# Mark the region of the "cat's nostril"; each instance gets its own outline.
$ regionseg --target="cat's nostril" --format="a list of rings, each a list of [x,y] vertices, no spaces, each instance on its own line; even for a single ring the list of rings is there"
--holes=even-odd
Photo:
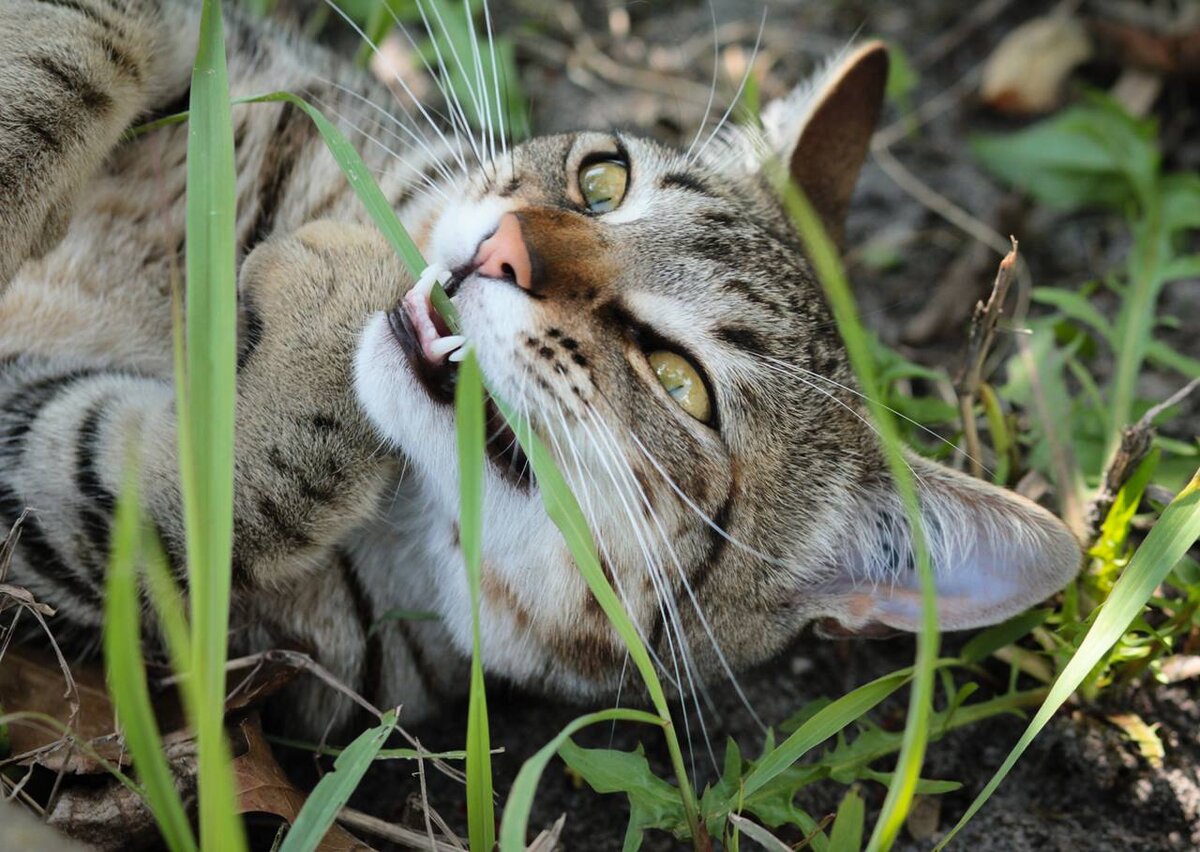
[[[529,251],[522,236],[520,220],[512,213],[506,213],[501,218],[495,231],[479,245],[474,261],[474,267],[481,275],[510,282],[527,291],[532,289],[532,266]]]

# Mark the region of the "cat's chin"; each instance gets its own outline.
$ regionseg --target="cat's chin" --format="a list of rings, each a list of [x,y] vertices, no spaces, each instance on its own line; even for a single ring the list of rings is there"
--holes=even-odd
[[[441,478],[447,471],[443,459],[456,457],[453,412],[454,387],[457,376],[457,364],[443,359],[435,363],[424,357],[420,341],[406,315],[398,309],[387,313],[377,313],[369,319],[360,338],[355,360],[355,388],[357,397],[369,420],[382,435],[431,476]],[[493,470],[501,479],[522,490],[528,490],[532,483],[529,464],[514,435],[490,397],[485,407],[488,456]]]

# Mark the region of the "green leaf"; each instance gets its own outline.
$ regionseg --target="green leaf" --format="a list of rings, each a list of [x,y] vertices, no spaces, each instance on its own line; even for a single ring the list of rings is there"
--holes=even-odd
[[[480,605],[482,574],[482,545],[485,438],[486,438],[482,376],[474,351],[469,349],[459,368],[455,393],[456,431],[460,489],[460,542],[466,565],[471,598],[472,640],[471,682],[468,708],[466,778],[469,837],[472,849],[491,850],[495,842],[495,824],[489,731],[480,634]]]
[[[1141,501],[1144,492],[1158,466],[1160,453],[1156,448],[1141,462],[1133,474],[1120,489],[1102,525],[1096,542],[1088,553],[1102,560],[1112,562],[1124,556],[1125,545],[1130,525]]]
[[[148,803],[168,847],[174,852],[195,850],[197,845],[181,799],[175,787],[174,777],[163,754],[163,746],[147,683],[141,644],[141,610],[138,592],[138,571],[142,520],[139,508],[137,468],[130,466],[115,512],[112,530],[112,547],[105,598],[103,638],[107,678],[126,744],[132,756]]]
[[[1034,302],[1055,307],[1068,317],[1083,323],[1095,330],[1111,345],[1114,335],[1114,331],[1111,324],[1086,296],[1076,291],[1047,287],[1037,287],[1032,290],[1031,297]]]
[[[1116,102],[1096,95],[1087,103],[1065,109],[1058,114],[1017,133],[975,137],[970,146],[985,167],[1005,181],[1024,190],[1045,205],[1066,211],[1093,205],[1120,208],[1134,200],[1144,203],[1151,195],[1159,165],[1153,122],[1133,120]]]
[[[1200,176],[1193,172],[1183,172],[1165,176],[1161,181],[1160,188],[1163,210],[1164,228],[1171,234],[1186,230],[1200,229]]]
[[[775,777],[790,767],[807,752],[846,727],[912,679],[912,668],[907,668],[877,679],[850,692],[818,711],[777,747],[757,762],[754,768],[743,780],[743,795],[749,797]]]
[[[879,385],[868,335],[863,327],[836,247],[830,240],[812,206],[775,161],[766,164],[769,176],[782,196],[784,206],[796,226],[832,310],[850,362],[864,395],[880,440],[891,479],[908,521],[920,591],[921,620],[903,743],[897,761],[897,781],[890,786],[867,848],[872,850],[889,848],[904,822],[919,775],[928,740],[928,724],[931,716],[934,677],[940,640],[934,577],[915,483],[904,453],[898,429],[891,412],[879,402]]]
[[[998,650],[1012,644],[1042,624],[1053,611],[1049,609],[1038,609],[1022,613],[1002,623],[983,630],[964,645],[960,653],[960,658],[967,664],[981,662]]]
[[[846,793],[839,807],[830,835],[830,852],[859,852],[862,848],[862,841],[865,824],[865,803],[856,788],[851,788]]]
[[[567,739],[559,750],[560,757],[598,793],[625,793],[630,803],[630,817],[625,836],[624,850],[640,849],[644,830],[650,828],[668,831],[678,835],[686,834],[688,826],[678,789],[655,775],[651,769],[640,746],[635,753],[604,749],[584,749]]]
[[[195,679],[195,694],[203,698],[192,719],[197,734],[200,843],[205,849],[244,850],[245,837],[236,812],[232,772],[224,727],[225,674],[231,583],[237,312],[235,223],[236,211],[234,145],[220,3],[204,0],[201,14],[199,40],[191,81],[187,154],[186,235],[186,374],[176,393],[192,629],[190,677]]]
[[[396,725],[397,715],[394,710],[384,714],[378,726],[364,731],[335,759],[333,771],[323,776],[309,796],[284,840],[280,852],[310,852],[318,847],[340,811],[345,805]]]
[[[571,722],[522,766],[511,788],[501,822],[500,835],[500,848],[502,852],[524,852],[529,817],[538,784],[545,767],[570,736],[590,725],[608,721],[620,720],[640,722],[661,727],[667,724],[663,719],[646,712],[626,709],[613,709],[589,714],[577,718]]]
[[[1125,632],[1158,586],[1177,562],[1200,537],[1200,470],[1169,505],[1135,554],[1105,601],[1082,642],[1052,686],[1046,699],[1005,761],[954,828],[937,846],[937,850],[943,849],[991,796],[1035,737]]]
[[[1159,366],[1174,370],[1189,378],[1200,376],[1200,360],[1177,352],[1161,341],[1150,340],[1146,348],[1146,355],[1147,359]]]

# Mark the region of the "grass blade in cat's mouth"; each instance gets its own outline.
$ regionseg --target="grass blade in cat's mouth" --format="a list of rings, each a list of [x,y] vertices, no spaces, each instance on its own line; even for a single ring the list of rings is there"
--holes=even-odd
[[[465,350],[466,338],[451,333],[442,317],[433,309],[429,295],[433,280],[423,277],[398,305],[387,314],[390,330],[405,354],[415,375],[433,401],[447,405],[453,404],[458,367],[457,360]],[[489,395],[485,410],[488,454],[502,475],[515,485],[527,489],[531,483],[530,465],[514,434]]]

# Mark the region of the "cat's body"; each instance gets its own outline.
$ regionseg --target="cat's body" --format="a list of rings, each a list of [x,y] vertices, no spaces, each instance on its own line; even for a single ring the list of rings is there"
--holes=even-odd
[[[789,223],[756,166],[760,139],[731,132],[690,155],[620,133],[539,138],[512,151],[485,137],[477,154],[458,134],[403,130],[386,116],[387,91],[317,50],[234,20],[229,31],[229,75],[235,95],[291,89],[339,120],[430,261],[457,271],[451,292],[492,387],[532,417],[578,493],[608,573],[677,688],[768,657],[814,619],[851,632],[916,624],[916,595],[905,526],[833,325]],[[402,704],[415,715],[456,689],[471,622],[459,538],[447,337],[411,290],[412,280],[379,237],[307,117],[291,106],[235,106],[240,303],[233,637],[237,651],[298,645],[380,705]],[[198,10],[162,0],[11,0],[0,9],[0,532],[28,507],[10,579],[59,608],[59,630],[97,637],[111,512],[131,443],[140,447],[144,502],[177,568],[183,561],[176,467],[171,348],[171,276],[182,271],[186,126],[167,127],[121,142],[122,131],[146,117],[184,109]],[[590,697],[616,688],[625,656],[503,440],[489,469],[486,503],[483,647],[490,670],[561,693]],[[1019,498],[914,457],[941,584],[943,625],[954,629],[997,620],[1050,594],[1076,570],[1079,551],[1067,531],[1046,512]],[[768,116],[776,147],[836,232],[878,110],[882,50],[867,47],[827,73],[814,92]],[[691,368],[704,407],[681,408],[655,377],[664,352]],[[318,729],[346,709],[327,691],[305,689],[292,709],[301,725]],[[594,208],[578,176],[597,163],[621,180],[620,196]],[[441,620],[387,618],[389,611],[431,611]]]

